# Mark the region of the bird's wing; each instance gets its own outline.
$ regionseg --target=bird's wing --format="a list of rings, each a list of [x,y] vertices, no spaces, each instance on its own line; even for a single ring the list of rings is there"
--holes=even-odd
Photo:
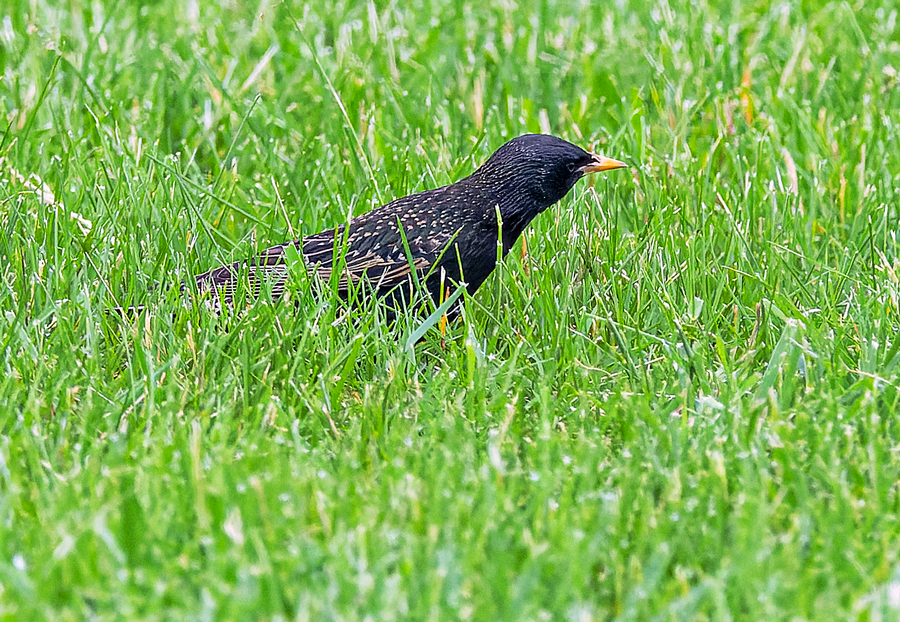
[[[323,280],[329,280],[336,267],[341,272],[338,285],[340,291],[347,291],[349,283],[357,284],[364,279],[378,291],[384,292],[408,281],[413,268],[418,272],[426,272],[438,255],[432,245],[423,245],[414,240],[407,242],[413,260],[411,264],[398,235],[368,235],[352,230],[345,242],[342,237],[342,228],[307,237],[303,242],[303,254],[306,264],[317,272]],[[336,263],[335,258],[342,259]]]
[[[271,284],[272,299],[280,298],[284,291],[288,270],[283,249],[288,245],[280,245],[266,250],[250,260],[237,262],[210,270],[196,277],[197,288],[202,294],[209,293],[216,310],[221,310],[222,306],[232,304],[240,280],[244,278],[249,287],[248,294],[255,298],[261,294],[264,282]]]
[[[245,278],[250,288],[248,294],[255,298],[262,294],[264,282],[270,285],[273,300],[280,298],[284,291],[288,272],[285,250],[289,245],[302,248],[303,259],[308,268],[315,271],[324,282],[330,280],[336,264],[341,271],[338,283],[339,292],[346,293],[349,283],[356,285],[364,278],[377,292],[386,292],[409,282],[413,267],[418,273],[426,273],[443,250],[442,240],[434,238],[426,240],[414,239],[407,241],[413,260],[411,265],[402,243],[370,240],[354,236],[346,242],[341,238],[343,227],[307,237],[301,241],[290,242],[269,248],[253,258],[213,269],[196,277],[197,286],[201,293],[209,292],[216,309],[232,304],[240,279]],[[335,262],[336,257],[342,257],[342,261]]]

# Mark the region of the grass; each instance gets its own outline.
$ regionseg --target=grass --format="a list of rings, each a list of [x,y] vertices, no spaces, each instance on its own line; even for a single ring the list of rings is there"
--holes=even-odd
[[[323,8],[293,3],[51,3],[37,0],[8,7],[0,22],[0,158],[0,619],[387,620],[880,620],[900,617],[900,424],[900,284],[900,102],[897,9],[892,3],[749,2],[583,3],[340,2]],[[549,131],[633,165],[586,183],[539,219],[445,334],[430,329],[411,355],[404,347],[424,318],[404,317],[393,332],[371,304],[352,315],[331,296],[314,297],[303,278],[291,286],[301,311],[262,302],[221,318],[181,304],[168,284],[283,241],[331,227],[394,197],[451,182],[469,173],[506,139],[528,131]],[[106,316],[109,306],[146,302],[154,311],[129,323]]]

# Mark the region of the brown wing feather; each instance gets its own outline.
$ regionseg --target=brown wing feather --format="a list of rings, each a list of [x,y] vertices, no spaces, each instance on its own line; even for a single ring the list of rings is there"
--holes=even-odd
[[[232,304],[240,279],[245,278],[249,287],[248,293],[256,299],[263,290],[264,283],[270,284],[273,300],[283,296],[288,272],[284,250],[288,244],[298,245],[295,241],[267,249],[252,259],[213,269],[196,277],[196,283],[201,294],[209,293],[212,302],[217,310],[221,310],[222,306]],[[396,258],[370,254],[361,254],[347,251],[341,266],[342,272],[338,282],[339,293],[346,294],[349,282],[355,286],[365,278],[378,292],[386,292],[409,281],[411,267],[407,257]],[[303,243],[303,257],[307,265],[324,281],[330,280],[334,267],[334,243],[323,244],[318,240],[307,238]],[[413,266],[418,273],[426,273],[432,263],[427,257],[414,255]],[[325,237],[318,233],[314,238]]]

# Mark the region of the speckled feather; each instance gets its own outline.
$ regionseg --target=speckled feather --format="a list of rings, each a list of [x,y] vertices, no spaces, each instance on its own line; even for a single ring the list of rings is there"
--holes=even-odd
[[[544,135],[525,135],[512,140],[501,147],[471,175],[451,185],[400,198],[351,220],[349,224],[270,248],[252,259],[213,269],[196,277],[198,290],[209,293],[216,307],[231,303],[239,278],[247,278],[253,295],[258,296],[264,280],[268,280],[274,299],[282,296],[287,275],[285,249],[291,244],[300,251],[307,266],[328,281],[335,264],[341,266],[340,293],[345,296],[349,281],[357,285],[361,281],[377,295],[407,301],[412,286],[411,269],[398,225],[402,226],[415,269],[434,299],[439,301],[442,280],[446,289],[454,283],[465,283],[469,292],[474,293],[495,268],[500,226],[497,219],[498,208],[502,223],[502,252],[505,256],[529,222],[538,214],[560,200],[585,173],[584,168],[595,164],[600,158],[556,137]]]

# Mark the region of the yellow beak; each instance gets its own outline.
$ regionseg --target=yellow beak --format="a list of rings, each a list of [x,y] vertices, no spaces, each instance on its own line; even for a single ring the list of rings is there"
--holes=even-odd
[[[610,170],[627,167],[626,163],[600,155],[592,154],[594,160],[580,169],[585,174]]]

